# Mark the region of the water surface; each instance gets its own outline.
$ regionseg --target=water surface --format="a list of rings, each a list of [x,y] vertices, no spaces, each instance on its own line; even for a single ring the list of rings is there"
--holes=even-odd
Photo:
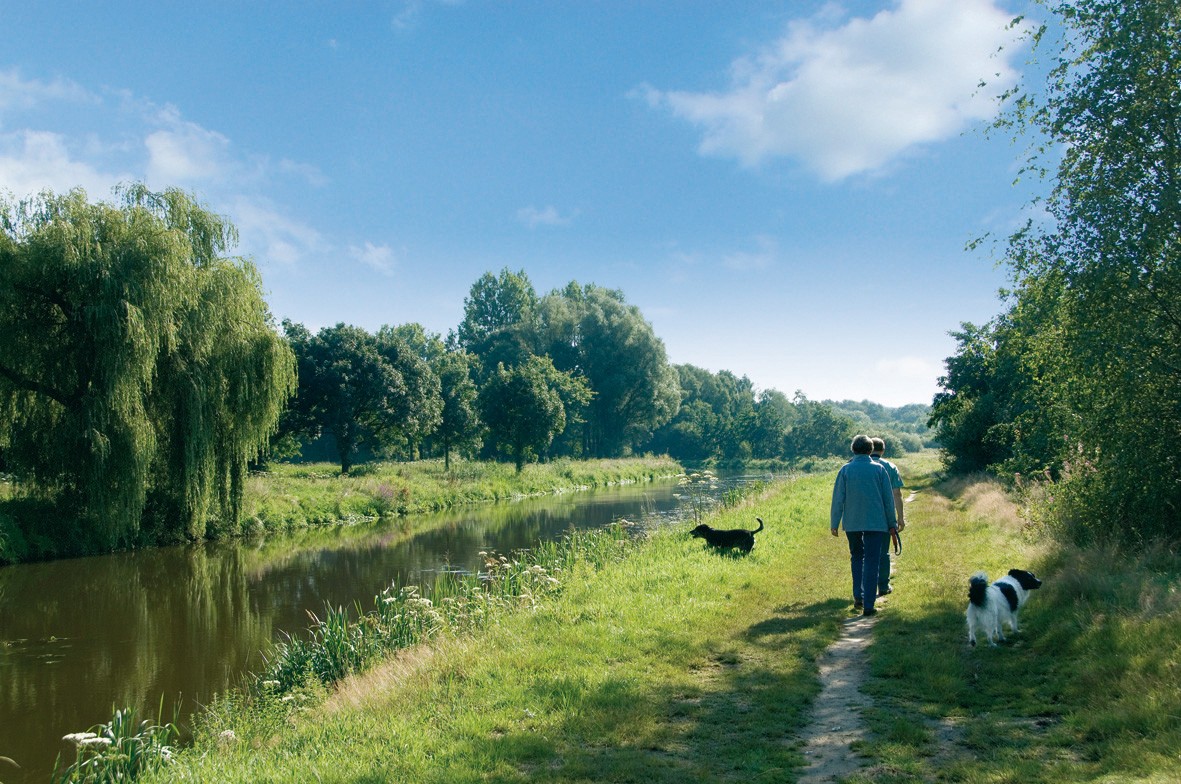
[[[134,706],[143,718],[154,717],[163,699],[166,720],[177,705],[183,719],[197,706],[263,668],[261,654],[280,632],[299,633],[309,627],[308,611],[321,613],[326,604],[372,608],[374,597],[389,585],[427,585],[442,568],[479,569],[481,549],[507,553],[559,538],[572,528],[597,528],[620,519],[647,522],[675,519],[687,500],[674,482],[661,482],[470,508],[455,512],[308,531],[287,537],[166,548],[0,568],[0,753],[22,765],[18,772],[0,762],[0,782],[47,782],[57,754],[72,761],[72,750],[60,737],[110,720],[114,707]]]

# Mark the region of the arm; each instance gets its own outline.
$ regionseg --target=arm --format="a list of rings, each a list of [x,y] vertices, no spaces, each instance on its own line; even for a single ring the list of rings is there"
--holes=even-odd
[[[830,514],[830,529],[833,536],[837,536],[840,523],[843,513],[845,498],[845,474],[843,470],[838,473],[834,486]]]
[[[905,528],[904,510],[901,489],[897,488],[893,488],[893,498],[897,521],[897,527],[900,532]]]

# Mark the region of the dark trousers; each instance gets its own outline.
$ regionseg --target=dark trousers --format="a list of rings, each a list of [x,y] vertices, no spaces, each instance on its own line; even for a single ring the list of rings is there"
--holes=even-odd
[[[850,558],[854,600],[863,602],[865,609],[873,609],[876,597],[882,554],[889,542],[888,532],[876,531],[845,532],[849,542]]]
[[[887,540],[881,554],[877,584],[879,594],[884,594],[890,590],[891,562],[891,542],[888,536]]]

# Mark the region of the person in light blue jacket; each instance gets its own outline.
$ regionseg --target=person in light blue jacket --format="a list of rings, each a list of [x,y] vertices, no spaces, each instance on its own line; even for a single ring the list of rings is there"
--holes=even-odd
[[[869,436],[858,434],[850,445],[855,456],[839,470],[834,486],[830,517],[831,534],[836,537],[842,524],[848,540],[855,609],[861,610],[864,616],[876,615],[875,602],[882,549],[889,545],[890,533],[897,525],[890,477],[884,467],[871,459],[873,443]]]

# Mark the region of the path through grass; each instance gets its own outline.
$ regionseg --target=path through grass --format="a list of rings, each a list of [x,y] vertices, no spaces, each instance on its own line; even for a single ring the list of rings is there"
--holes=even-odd
[[[238,782],[794,782],[804,770],[803,737],[819,687],[818,662],[851,614],[846,547],[828,535],[827,512],[832,476],[798,478],[721,515],[715,527],[753,527],[755,513],[768,522],[750,557],[718,556],[680,530],[661,533],[622,561],[564,576],[563,590],[531,611],[510,614],[476,634],[413,649],[300,708],[256,702],[209,717],[196,747],[185,752],[158,780]],[[1177,557],[1166,552],[1131,561],[1115,584],[1086,577],[1087,556],[1055,554],[1027,530],[998,489],[989,483],[935,486],[929,460],[901,465],[918,494],[908,510],[908,534],[889,600],[878,617],[869,649],[867,736],[855,746],[866,762],[852,781],[1175,781],[1181,779],[1178,619]],[[970,651],[965,644],[963,612],[968,575],[981,568],[996,576],[1012,565],[1038,569],[1048,581],[1023,614],[1024,631],[1006,648]]]

